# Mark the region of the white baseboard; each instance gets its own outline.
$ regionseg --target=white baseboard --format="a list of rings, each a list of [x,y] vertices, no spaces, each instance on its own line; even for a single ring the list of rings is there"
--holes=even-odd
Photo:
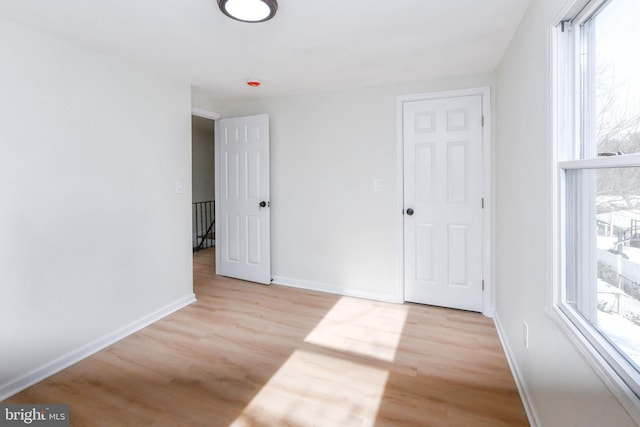
[[[8,383],[0,385],[0,401],[1,401],[62,370],[80,361],[105,348],[153,323],[186,306],[196,301],[195,294],[192,293],[182,298],[135,321],[102,337],[95,340],[43,365],[20,377]]]
[[[323,283],[278,276],[273,276],[273,282],[274,284],[303,289],[340,295],[394,303],[402,303],[404,302],[395,295],[390,294],[373,292],[347,287]]]
[[[497,312],[494,309],[493,318],[497,331],[500,340],[517,387],[531,427],[537,427],[542,425],[539,420],[538,416],[529,393],[528,392],[524,378],[518,366],[512,351],[509,345]]]

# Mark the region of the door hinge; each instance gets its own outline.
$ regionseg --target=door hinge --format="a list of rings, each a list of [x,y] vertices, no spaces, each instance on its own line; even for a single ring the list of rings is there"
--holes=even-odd
[[[484,292],[485,286],[485,282],[483,278],[482,283],[482,289]]]
[[[481,209],[484,209],[484,198],[481,198]]]
[[[481,127],[484,127],[485,123],[485,119],[484,116],[481,116]]]

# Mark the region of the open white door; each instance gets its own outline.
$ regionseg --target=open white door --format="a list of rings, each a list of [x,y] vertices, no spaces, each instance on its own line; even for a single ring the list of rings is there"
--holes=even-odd
[[[269,116],[262,115],[216,120],[216,238],[216,274],[267,284],[271,282],[270,257],[270,213],[269,190]]]
[[[409,301],[481,312],[483,308],[483,164],[482,96],[475,95],[446,98],[419,100],[403,103],[404,193],[405,213],[404,217],[405,299]]]

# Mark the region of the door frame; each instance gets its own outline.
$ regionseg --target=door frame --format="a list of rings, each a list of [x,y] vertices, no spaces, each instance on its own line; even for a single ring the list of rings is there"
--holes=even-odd
[[[209,119],[214,120],[214,121],[222,118],[222,114],[202,108],[196,107],[192,107],[191,112],[192,115]]]
[[[493,271],[492,224],[493,220],[492,211],[493,201],[492,196],[493,192],[491,163],[492,157],[491,109],[490,86],[461,89],[396,96],[396,114],[397,206],[398,217],[396,223],[397,244],[396,249],[397,256],[396,269],[396,295],[395,299],[399,302],[405,302],[404,292],[405,288],[404,271],[405,262],[404,243],[404,134],[403,114],[404,103],[408,102],[478,95],[482,97],[483,122],[482,137],[482,156],[483,178],[484,208],[482,222],[483,239],[482,243],[483,253],[482,260],[484,285],[483,302],[483,315],[493,317],[494,308]]]

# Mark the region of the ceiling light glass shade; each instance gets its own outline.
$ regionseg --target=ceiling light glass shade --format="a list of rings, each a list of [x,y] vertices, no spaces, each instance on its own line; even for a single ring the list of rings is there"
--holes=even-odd
[[[277,0],[218,0],[218,4],[222,12],[229,17],[236,20],[244,22],[263,22],[272,18],[275,14],[278,7]]]

